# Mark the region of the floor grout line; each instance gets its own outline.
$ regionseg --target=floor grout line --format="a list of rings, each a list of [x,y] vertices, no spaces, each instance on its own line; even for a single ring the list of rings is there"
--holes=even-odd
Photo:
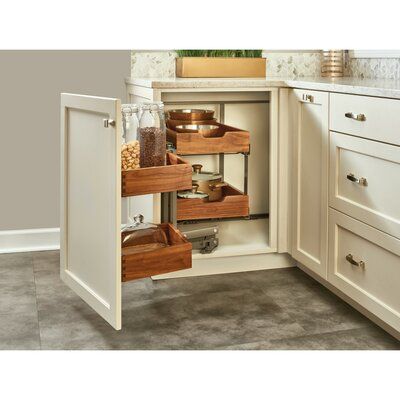
[[[39,346],[40,350],[42,350],[41,335],[40,322],[39,313],[38,302],[36,284],[36,277],[34,265],[34,260],[32,256],[32,266],[34,285],[34,292],[35,298],[36,310],[38,325]]]

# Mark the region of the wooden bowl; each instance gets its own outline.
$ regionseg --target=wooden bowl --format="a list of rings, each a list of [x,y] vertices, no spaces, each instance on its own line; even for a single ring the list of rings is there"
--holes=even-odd
[[[168,112],[169,118],[173,120],[190,121],[209,120],[213,119],[214,113],[215,112],[211,110],[193,109],[178,109],[174,110],[169,110]]]
[[[202,125],[191,124],[188,124],[184,125],[179,125],[175,127],[175,131],[177,132],[184,133],[199,133],[204,135],[208,135],[214,133],[218,131],[220,127],[217,125],[204,124]]]
[[[213,125],[217,122],[216,119],[217,118],[213,118],[209,120],[201,120],[187,121],[168,119],[166,122],[168,128],[173,129],[177,126],[180,125],[189,124],[189,123],[193,125],[200,125],[209,124]]]

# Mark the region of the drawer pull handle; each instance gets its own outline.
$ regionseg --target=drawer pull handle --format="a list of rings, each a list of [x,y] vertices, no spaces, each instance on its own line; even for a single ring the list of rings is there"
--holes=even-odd
[[[362,186],[366,186],[368,185],[367,180],[366,178],[362,177],[359,178],[355,177],[355,175],[351,173],[347,174],[347,179],[351,181],[352,182],[360,184]]]
[[[346,254],[346,259],[349,263],[353,265],[361,268],[365,268],[365,263],[366,262],[362,261],[357,262],[354,258],[352,254],[348,254],[347,256]]]
[[[346,114],[345,112],[345,117],[359,121],[366,121],[366,116],[363,114],[355,114],[351,112],[347,112]]]
[[[302,98],[303,101],[312,103],[314,100],[314,96],[308,94],[304,94],[303,93]]]

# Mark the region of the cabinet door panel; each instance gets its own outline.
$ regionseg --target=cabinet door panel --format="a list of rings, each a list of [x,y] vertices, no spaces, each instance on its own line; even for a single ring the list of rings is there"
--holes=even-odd
[[[327,219],[328,149],[328,94],[321,92],[294,90],[292,94],[291,104],[293,113],[293,146],[294,152],[293,167],[293,227],[292,256],[307,267],[325,279],[327,275]]]
[[[120,122],[120,100],[68,94],[61,94],[61,257],[60,272],[62,280],[117,330],[121,328],[121,242],[120,235],[121,219]],[[116,125],[104,127],[104,119],[113,119]]]

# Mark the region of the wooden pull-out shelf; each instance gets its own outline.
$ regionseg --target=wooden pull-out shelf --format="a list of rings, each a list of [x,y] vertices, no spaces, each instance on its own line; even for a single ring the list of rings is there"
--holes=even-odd
[[[135,169],[137,170],[122,171],[121,183],[122,189],[122,197],[141,195],[175,191],[189,189],[192,187],[192,170],[191,165],[175,155],[171,153],[167,153],[167,165],[154,167]]]
[[[177,219],[181,221],[184,220],[194,220],[214,218],[244,217],[249,215],[249,196],[231,186],[222,187],[223,194],[223,198],[219,201],[210,202],[203,199],[177,199]]]
[[[191,268],[192,262],[192,245],[183,237],[182,233],[171,224],[167,223],[159,225],[167,235],[170,246],[146,252],[133,254],[129,254],[130,248],[128,247],[122,248],[122,281],[124,282],[170,272]]]
[[[250,149],[250,135],[248,131],[244,131],[239,129],[218,123],[214,124],[219,125],[220,129],[214,133],[206,135],[199,133],[183,133],[177,132],[171,129],[167,129],[167,140],[173,143],[176,149],[177,154],[184,155],[209,154],[228,153],[249,153]]]

